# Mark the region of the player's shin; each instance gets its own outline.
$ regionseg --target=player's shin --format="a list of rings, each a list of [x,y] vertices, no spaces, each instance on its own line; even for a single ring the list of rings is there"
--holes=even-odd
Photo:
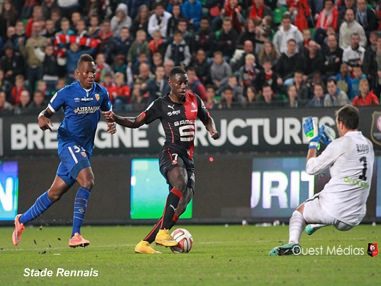
[[[48,209],[54,202],[54,201],[49,198],[48,195],[48,191],[44,192],[40,197],[39,196],[35,202],[19,219],[20,223],[24,224],[35,219]]]
[[[82,225],[86,211],[88,202],[88,199],[91,191],[85,188],[81,187],[77,191],[74,203],[73,224],[72,236],[76,233],[80,233],[80,229]]]
[[[290,219],[289,226],[289,243],[294,243],[299,244],[301,234],[306,224],[306,223],[303,217],[303,214],[297,210],[295,210],[292,215]]]
[[[176,209],[178,206],[179,202],[183,195],[181,191],[180,190],[176,188],[172,188],[169,194],[168,195],[163,215],[163,219],[161,228],[164,229],[170,229],[177,221],[178,217],[176,214]]]

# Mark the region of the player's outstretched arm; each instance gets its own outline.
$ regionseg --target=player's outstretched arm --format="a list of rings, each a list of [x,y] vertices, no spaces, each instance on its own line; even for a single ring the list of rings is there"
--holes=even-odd
[[[50,120],[50,118],[53,114],[53,112],[48,108],[47,108],[40,112],[40,113],[38,116],[38,122],[40,129],[45,130],[49,129],[50,130],[52,131],[53,126]]]
[[[103,114],[107,122],[114,122],[122,126],[124,126],[130,128],[137,128],[145,124],[145,116],[144,112],[140,114],[136,117],[126,117],[120,116],[116,114],[112,111],[105,111],[107,112],[103,112]]]
[[[212,117],[209,116],[208,120],[205,125],[206,129],[207,129],[213,139],[218,139],[220,137],[219,133],[216,128],[215,123]]]

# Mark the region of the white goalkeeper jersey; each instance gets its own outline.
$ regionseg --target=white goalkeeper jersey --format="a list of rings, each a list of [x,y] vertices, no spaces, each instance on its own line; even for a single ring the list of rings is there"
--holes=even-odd
[[[331,178],[324,188],[319,194],[319,200],[322,208],[330,215],[334,218],[353,226],[359,224],[362,220],[366,213],[366,201],[369,194],[373,171],[374,159],[374,152],[372,143],[358,131],[349,131],[343,136],[332,141],[322,153],[317,157],[308,159],[306,166],[306,172],[312,175],[316,175],[328,167],[330,168],[330,174]]]

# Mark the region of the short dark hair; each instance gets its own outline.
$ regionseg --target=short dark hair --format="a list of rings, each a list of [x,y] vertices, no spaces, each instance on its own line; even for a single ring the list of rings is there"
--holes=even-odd
[[[79,66],[82,62],[94,62],[94,60],[92,56],[88,54],[85,54],[81,55],[78,61],[77,66],[78,68]]]
[[[355,107],[351,105],[347,104],[342,107],[338,110],[336,111],[336,115],[337,121],[341,122],[345,125],[344,126],[351,130],[357,129],[359,125],[359,110]]]
[[[175,68],[174,66],[170,72],[170,77],[171,77],[177,74],[184,74],[186,73],[184,69],[183,68],[179,66],[175,66]]]
[[[337,82],[335,78],[332,77],[328,78],[327,83],[328,86],[328,83],[333,82],[336,86],[337,84]]]

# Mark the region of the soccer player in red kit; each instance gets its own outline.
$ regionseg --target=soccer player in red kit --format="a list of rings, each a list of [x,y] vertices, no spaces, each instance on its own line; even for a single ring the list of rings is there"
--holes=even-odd
[[[219,135],[212,117],[205,107],[200,97],[195,94],[188,89],[188,80],[186,72],[180,67],[174,67],[170,73],[169,79],[170,93],[163,97],[157,99],[144,111],[134,118],[122,117],[117,115],[111,111],[104,112],[107,122],[115,122],[120,125],[130,128],[137,128],[145,124],[149,124],[155,120],[160,119],[165,132],[166,139],[160,154],[160,170],[170,187],[170,191],[168,195],[163,215],[155,225],[148,235],[135,246],[135,253],[151,254],[158,253],[150,244],[153,242],[160,245],[168,247],[177,245],[177,242],[173,239],[169,233],[169,229],[174,226],[180,216],[185,210],[187,205],[193,197],[195,180],[193,156],[194,150],[195,122],[198,117],[201,120],[213,139],[218,139]]]

